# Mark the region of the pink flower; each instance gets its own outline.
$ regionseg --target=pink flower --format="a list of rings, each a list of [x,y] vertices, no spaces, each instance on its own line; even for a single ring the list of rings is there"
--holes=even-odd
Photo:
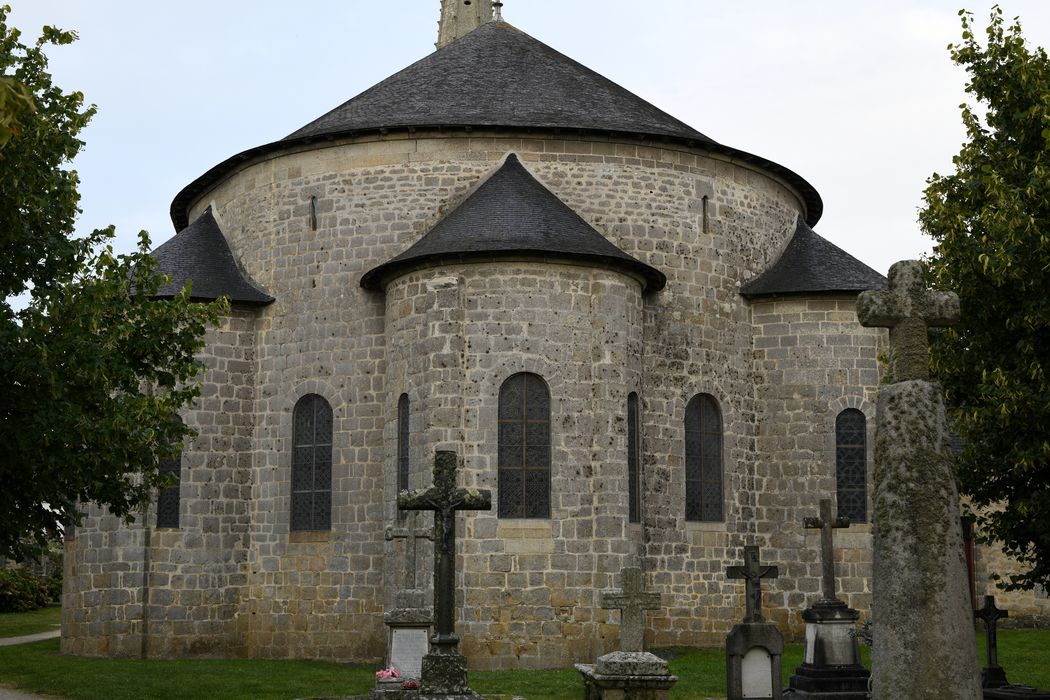
[[[383,669],[376,672],[376,676],[377,680],[396,679],[400,678],[401,676],[400,672],[394,667],[391,667]]]
[[[419,688],[419,684],[418,680],[411,679],[403,682],[401,687],[406,690],[411,690]]]

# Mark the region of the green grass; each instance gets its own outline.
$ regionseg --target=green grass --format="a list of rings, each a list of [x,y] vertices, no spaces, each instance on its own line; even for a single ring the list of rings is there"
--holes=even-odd
[[[365,694],[373,685],[373,667],[319,662],[244,660],[187,660],[179,661],[91,659],[59,655],[58,639],[0,648],[0,682],[27,691],[76,700],[286,700],[299,697]],[[507,697],[520,693],[531,700],[579,700],[583,683],[574,668],[550,671],[477,671],[470,674],[471,686],[479,692]],[[1050,689],[1050,630],[1001,630],[998,655],[1011,681]],[[670,670],[681,678],[670,694],[674,700],[700,700],[725,696],[725,659],[721,649],[671,649]],[[802,645],[788,645],[782,662],[785,680],[802,661]],[[983,660],[983,636],[977,639]],[[865,664],[869,662],[866,648],[862,648]]]
[[[0,638],[13,637],[57,630],[60,623],[61,608],[56,607],[49,607],[27,612],[15,613],[0,613]]]

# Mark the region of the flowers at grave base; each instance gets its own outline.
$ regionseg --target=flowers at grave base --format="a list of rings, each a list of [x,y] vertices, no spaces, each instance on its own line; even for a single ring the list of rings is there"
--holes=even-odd
[[[402,682],[402,689],[407,690],[414,690],[419,688],[420,684],[418,680],[414,679],[410,679]]]
[[[387,680],[398,679],[402,676],[396,667],[389,667],[377,671],[375,675],[377,680]]]

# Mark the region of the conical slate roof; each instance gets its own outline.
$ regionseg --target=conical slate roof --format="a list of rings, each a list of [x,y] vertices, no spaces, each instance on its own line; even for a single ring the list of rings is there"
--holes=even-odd
[[[383,289],[387,281],[405,271],[443,262],[513,257],[569,260],[622,270],[641,277],[647,290],[661,290],[666,282],[665,274],[624,252],[598,232],[539,182],[524,167],[512,153],[502,167],[461,204],[433,227],[428,233],[402,253],[366,273],[360,281],[363,288],[377,290]]]
[[[181,291],[187,280],[192,280],[192,298],[196,300],[213,300],[225,296],[232,302],[265,305],[275,300],[250,279],[237,263],[210,207],[191,224],[151,253],[159,262],[159,270],[171,278],[169,283],[161,287],[157,294],[157,298],[171,298]]]
[[[503,21],[491,21],[397,73],[289,135],[285,140],[383,128],[468,125],[499,127],[545,127],[663,135],[714,144],[711,139],[611,81]]]
[[[747,298],[777,295],[821,294],[842,292],[857,293],[870,289],[886,288],[887,278],[817,234],[799,217],[794,235],[779,259],[768,269],[742,286],[739,294]]]
[[[492,21],[429,55],[346,102],[279,141],[242,152],[216,166],[182,190],[171,204],[172,219],[178,229],[185,226],[188,207],[197,196],[243,163],[262,155],[317,142],[367,133],[431,128],[451,130],[472,128],[571,132],[651,138],[680,143],[731,157],[778,176],[795,188],[805,200],[807,221],[815,225],[824,207],[818,193],[808,182],[790,170],[758,156],[722,145],[611,81],[503,21]]]

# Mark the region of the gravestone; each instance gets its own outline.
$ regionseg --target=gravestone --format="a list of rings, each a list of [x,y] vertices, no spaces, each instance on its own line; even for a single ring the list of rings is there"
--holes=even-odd
[[[603,592],[601,596],[601,607],[605,609],[617,609],[621,610],[620,633],[620,650],[626,652],[644,652],[644,610],[657,610],[660,606],[660,594],[644,592],[641,569],[637,567],[626,567],[622,572],[622,589]]]
[[[388,628],[388,652],[387,666],[397,668],[403,678],[420,679],[423,657],[429,650],[428,644],[429,630],[433,618],[431,608],[425,604],[425,592],[418,587],[418,573],[417,544],[420,539],[433,540],[433,528],[423,528],[416,525],[417,513],[412,513],[406,527],[386,527],[385,537],[387,541],[405,540],[405,566],[402,586],[395,594],[395,607],[384,614],[384,622]]]
[[[995,597],[986,594],[983,607],[974,611],[975,618],[984,623],[986,635],[986,665],[981,672],[982,688],[995,688],[1007,685],[1008,681],[1004,669],[999,665],[997,655],[997,626],[998,620],[1009,616],[1008,611],[998,609],[995,604]]]
[[[491,509],[491,494],[488,490],[462,489],[456,487],[457,454],[450,451],[437,451],[435,459],[432,487],[398,495],[398,507],[403,510],[428,510],[434,512],[434,602],[435,632],[430,641],[431,649],[423,658],[421,668],[420,698],[424,700],[483,700],[481,696],[470,689],[467,682],[466,661],[458,650],[458,637],[455,632],[455,568],[456,552],[455,513],[459,511]]]
[[[998,663],[997,636],[997,625],[999,620],[1009,616],[1008,611],[997,609],[994,596],[986,595],[983,607],[974,611],[975,618],[984,624],[986,635],[986,665],[982,672],[983,697],[987,700],[1050,700],[1050,692],[1041,691],[1029,686],[1008,683],[1005,671]]]
[[[761,613],[761,578],[776,579],[779,574],[778,567],[760,565],[759,546],[749,546],[744,547],[744,565],[727,567],[727,578],[745,581],[745,617],[742,623],[735,625],[727,636],[726,643],[728,700],[758,699],[763,700],[780,699],[782,695],[781,662],[784,645],[783,637],[774,625],[766,623]]]
[[[583,675],[586,700],[667,700],[670,689],[678,679],[671,675],[666,661],[655,655],[644,651],[644,611],[656,609],[660,606],[660,594],[645,592],[642,573],[639,567],[626,567],[621,574],[621,589],[605,591],[601,596],[601,608],[621,610],[620,638],[621,650],[600,656],[595,664],[575,664],[576,669]]]
[[[837,598],[834,562],[835,558],[833,531],[850,526],[848,518],[833,517],[830,499],[821,499],[820,504],[820,516],[804,518],[804,528],[821,530],[822,593],[820,598],[801,613],[806,625],[806,642],[804,660],[789,681],[795,698],[820,698],[824,700],[867,700],[869,672],[860,664],[859,649],[854,632],[859,613]]]
[[[890,328],[892,383],[880,387],[877,408],[873,500],[873,605],[872,683],[874,700],[894,700],[911,697],[944,700],[975,700],[981,696],[979,665],[975,648],[956,480],[949,445],[941,387],[929,381],[927,327],[950,325],[959,319],[958,296],[926,290],[919,261],[902,261],[890,267],[888,289],[861,293],[856,306],[862,326]]]

